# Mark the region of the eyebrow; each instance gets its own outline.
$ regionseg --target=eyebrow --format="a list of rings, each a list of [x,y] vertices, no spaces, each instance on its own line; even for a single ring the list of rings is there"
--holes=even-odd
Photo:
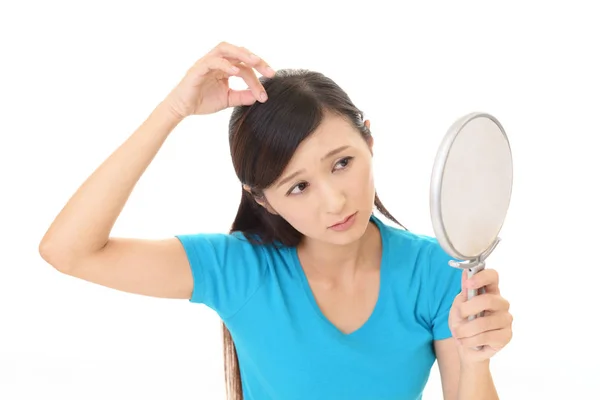
[[[278,188],[289,182],[301,173],[305,171],[305,169],[301,169],[289,175],[280,181],[276,188]],[[349,148],[351,146],[346,145],[337,148],[330,151],[321,158],[321,161],[325,161],[324,160],[333,156]]]

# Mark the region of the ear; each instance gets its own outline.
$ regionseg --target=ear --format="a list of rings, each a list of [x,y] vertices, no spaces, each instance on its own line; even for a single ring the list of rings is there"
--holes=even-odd
[[[266,199],[267,198],[262,197],[260,198],[254,197],[255,201],[268,212],[271,214],[275,215],[279,215],[278,214],[270,205]]]
[[[278,215],[278,213],[266,202],[260,202],[256,201],[268,212],[273,215]]]
[[[276,211],[270,206],[264,197],[258,197],[253,194],[250,187],[244,183],[243,188],[243,189],[249,193],[253,198],[256,203],[267,210],[270,213],[274,215],[278,215]]]

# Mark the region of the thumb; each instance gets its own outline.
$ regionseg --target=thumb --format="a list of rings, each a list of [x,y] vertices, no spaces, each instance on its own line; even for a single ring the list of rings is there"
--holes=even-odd
[[[251,90],[248,89],[244,90],[230,90],[228,94],[228,107],[234,107],[244,105],[246,106],[254,104],[257,100]]]
[[[467,275],[467,271],[465,269],[462,273],[461,284],[461,291],[455,297],[453,303],[453,307],[457,306],[458,304],[466,302],[468,299],[468,294],[466,286]]]
[[[466,287],[466,283],[468,275],[468,273],[466,269],[462,271],[461,287],[461,291],[459,296],[458,297],[460,302],[464,302],[467,301],[468,297],[468,291]]]

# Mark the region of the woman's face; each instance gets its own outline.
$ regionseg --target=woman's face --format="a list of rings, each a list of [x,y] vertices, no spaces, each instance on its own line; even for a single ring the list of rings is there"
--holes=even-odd
[[[316,240],[341,245],[350,243],[360,238],[367,228],[373,207],[375,192],[372,170],[372,140],[368,144],[356,130],[344,117],[328,114],[316,131],[300,145],[284,171],[277,181],[264,192],[268,209],[284,218],[297,230],[307,237]]]

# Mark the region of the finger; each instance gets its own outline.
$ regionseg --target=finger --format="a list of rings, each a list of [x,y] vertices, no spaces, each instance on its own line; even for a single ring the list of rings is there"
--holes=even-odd
[[[253,94],[256,100],[258,100],[262,102],[266,101],[268,97],[264,88],[252,68],[244,64],[238,64],[240,71],[237,75],[244,80]]]
[[[462,319],[467,318],[472,315],[476,315],[484,311],[498,312],[499,311],[508,311],[510,306],[509,302],[501,296],[495,294],[485,293],[474,297],[458,306],[459,314]]]
[[[244,105],[248,106],[254,104],[257,100],[253,92],[249,90],[240,90],[238,91],[234,90],[230,90],[228,94],[228,107],[234,107]]]
[[[467,272],[465,269],[462,274],[461,289],[460,293],[459,294],[455,296],[453,303],[453,308],[458,306],[458,305],[467,301],[468,299],[468,294],[466,289],[465,284],[467,277]]]
[[[496,270],[492,269],[485,269],[477,273],[467,280],[466,285],[467,288],[473,290],[479,289],[485,287],[485,292],[499,294],[499,276]]]
[[[215,56],[209,56],[201,61],[197,67],[199,73],[203,75],[212,70],[217,70],[223,72],[227,77],[238,76],[242,78],[248,85],[255,99],[263,102],[267,100],[267,96],[266,91],[251,68],[243,64],[239,63],[235,65],[230,61],[224,58]],[[234,98],[230,99],[234,103],[246,104],[250,101],[247,98],[247,93],[243,93],[238,96],[237,94],[233,94]]]
[[[509,343],[512,337],[512,330],[507,328],[484,332],[474,336],[466,338],[462,338],[458,340],[462,346],[467,347],[488,346],[493,349],[497,351],[501,349]]]
[[[239,74],[241,71],[240,67],[234,65],[229,61],[223,58],[215,57],[208,57],[202,59],[196,66],[196,67],[201,75],[206,75],[209,71],[213,71],[215,70],[223,72],[227,76],[231,76]]]
[[[468,273],[467,270],[463,270],[462,274],[461,287],[461,297],[463,301],[467,301],[468,297],[467,282],[468,277]]]
[[[212,50],[213,54],[232,59],[242,62],[254,68],[264,76],[271,77],[276,73],[264,60],[247,49],[243,47],[236,46],[226,42],[222,42]]]
[[[457,338],[463,338],[472,337],[488,331],[492,331],[511,327],[512,323],[512,315],[507,312],[502,312],[500,313],[490,314],[470,321],[458,323],[453,328],[453,335]]]

